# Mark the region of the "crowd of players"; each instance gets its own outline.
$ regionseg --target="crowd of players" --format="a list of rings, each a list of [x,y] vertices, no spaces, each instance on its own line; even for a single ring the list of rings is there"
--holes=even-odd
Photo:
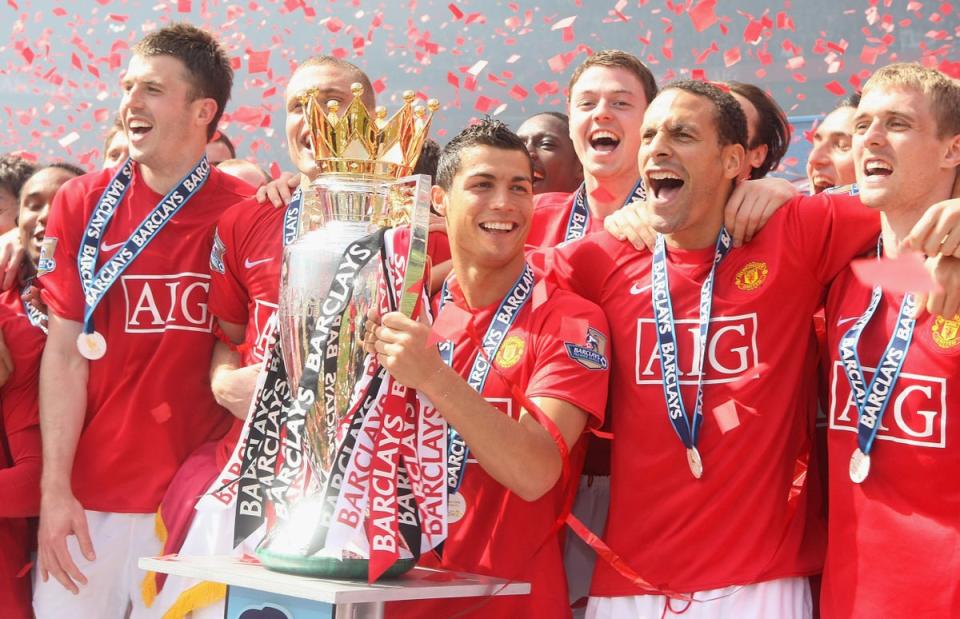
[[[960,208],[956,196],[960,146],[960,84],[935,70],[904,63],[877,69],[857,98],[843,101],[816,126],[807,167],[810,196],[772,177],[790,142],[790,127],[778,103],[754,84],[680,81],[660,86],[640,59],[620,50],[590,55],[571,75],[567,110],[536,114],[514,131],[490,119],[466,128],[443,147],[428,144],[417,168],[435,179],[431,202],[442,222],[430,236],[436,309],[469,317],[446,358],[429,344],[430,328],[398,313],[368,316],[366,347],[398,381],[427,395],[469,448],[443,554],[421,557],[421,564],[532,582],[530,596],[388,604],[388,616],[563,617],[585,612],[587,617],[946,617],[960,615],[960,449],[960,396]],[[240,158],[216,125],[230,96],[233,72],[218,42],[199,29],[177,24],[147,35],[133,50],[116,122],[104,140],[104,170],[88,174],[64,161],[38,166],[13,155],[0,158],[0,255],[7,264],[0,301],[0,428],[0,607],[6,617],[223,616],[223,587],[139,572],[136,558],[170,552],[234,553],[229,480],[267,343],[274,336],[286,205],[299,181],[317,176],[299,95],[316,88],[322,99],[349,103],[354,82],[372,111],[375,92],[360,68],[328,56],[301,62],[285,88],[286,136],[293,173],[272,181],[260,167]],[[874,288],[855,277],[850,264],[858,256],[896,257],[907,250],[923,253],[934,289],[926,295]],[[586,543],[558,526],[575,492],[573,526]],[[482,363],[477,337],[492,354]]]

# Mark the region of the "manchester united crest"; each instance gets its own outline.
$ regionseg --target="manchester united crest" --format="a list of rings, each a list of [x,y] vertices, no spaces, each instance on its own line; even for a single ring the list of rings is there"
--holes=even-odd
[[[495,358],[495,364],[502,369],[506,369],[515,365],[522,358],[525,348],[525,344],[524,339],[516,335],[511,335],[504,340]]]
[[[763,285],[768,273],[768,268],[765,262],[751,261],[744,266],[737,274],[735,278],[735,284],[740,290],[747,291],[751,291],[756,289]]]
[[[945,349],[955,347],[960,341],[960,314],[956,314],[952,319],[947,319],[941,315],[937,316],[932,326],[932,337],[935,343],[940,347]]]

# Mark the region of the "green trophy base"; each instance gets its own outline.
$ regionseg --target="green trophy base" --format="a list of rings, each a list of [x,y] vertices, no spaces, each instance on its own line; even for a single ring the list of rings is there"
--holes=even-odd
[[[329,557],[307,557],[286,555],[272,552],[266,549],[259,549],[255,552],[263,566],[272,571],[296,575],[331,579],[354,580],[366,580],[368,576],[369,559],[337,559]],[[417,562],[413,559],[398,559],[383,575],[380,579],[397,577],[412,569]]]

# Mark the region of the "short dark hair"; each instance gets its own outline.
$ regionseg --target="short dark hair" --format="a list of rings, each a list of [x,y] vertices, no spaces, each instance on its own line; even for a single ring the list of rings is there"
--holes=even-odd
[[[544,111],[536,113],[527,118],[527,120],[543,115],[550,116],[559,120],[565,124],[565,125],[569,126],[569,115],[559,112],[550,110],[551,111]]]
[[[146,57],[162,55],[170,56],[179,60],[185,65],[192,88],[191,95],[193,99],[210,97],[217,103],[217,110],[207,129],[208,141],[215,134],[219,120],[230,97],[233,80],[233,71],[226,53],[213,36],[206,32],[189,24],[178,23],[153,32],[144,37],[133,49],[134,53]]]
[[[69,162],[61,161],[52,162],[37,169],[36,173],[46,169],[52,168],[66,171],[76,176],[81,176],[87,173],[84,169],[77,165]]]
[[[454,178],[460,169],[461,162],[460,153],[466,149],[477,146],[487,146],[503,150],[522,152],[529,165],[528,173],[532,176],[532,162],[523,140],[512,131],[502,122],[487,117],[467,127],[447,144],[440,155],[435,183],[445,190],[451,189]]]
[[[861,94],[858,92],[854,92],[848,96],[843,98],[834,109],[838,109],[846,107],[857,108],[859,105],[861,98]]]
[[[376,93],[366,73],[356,65],[347,61],[334,56],[324,55],[318,55],[309,58],[297,66],[293,73],[295,73],[305,68],[313,66],[332,66],[346,71],[353,74],[353,79],[363,87],[363,92],[361,99],[366,107],[372,112],[375,105],[375,101]]]
[[[752,141],[747,144],[747,149],[752,149],[764,144],[767,144],[767,153],[760,166],[751,170],[750,179],[756,179],[763,178],[772,170],[776,168],[787,151],[791,138],[791,132],[789,123],[784,112],[772,97],[756,85],[735,81],[728,81],[730,90],[748,100],[758,112],[758,125],[756,133]]]
[[[641,84],[648,104],[657,96],[658,90],[655,78],[650,70],[639,58],[621,50],[602,50],[591,55],[576,68],[568,83],[568,100],[576,83],[584,72],[592,66],[601,66],[611,68],[621,68],[633,74]]]
[[[676,80],[665,86],[661,92],[674,89],[681,90],[710,100],[714,107],[714,117],[720,146],[739,144],[747,148],[747,123],[745,114],[741,106],[732,95],[713,84],[698,80]]]
[[[230,155],[230,159],[236,159],[236,150],[234,145],[227,135],[218,130],[210,141],[210,143],[221,143],[227,148]]]
[[[441,150],[439,143],[429,138],[424,142],[412,174],[424,174],[429,175],[433,180],[436,176]]]
[[[36,170],[36,165],[24,158],[13,154],[0,155],[0,188],[5,189],[17,199],[19,199],[20,190],[25,182]]]

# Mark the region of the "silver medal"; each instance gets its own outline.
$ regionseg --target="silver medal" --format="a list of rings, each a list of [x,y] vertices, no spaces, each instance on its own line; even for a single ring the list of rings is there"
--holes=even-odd
[[[854,483],[861,484],[867,477],[870,470],[870,456],[858,448],[854,450],[850,460],[849,469],[850,478]]]
[[[104,337],[99,333],[95,331],[91,333],[80,333],[77,339],[77,346],[80,353],[83,357],[89,360],[97,360],[103,357],[106,351],[106,343]]]
[[[686,449],[686,455],[689,468],[694,478],[699,479],[703,476],[703,466],[701,457],[696,447]]]

